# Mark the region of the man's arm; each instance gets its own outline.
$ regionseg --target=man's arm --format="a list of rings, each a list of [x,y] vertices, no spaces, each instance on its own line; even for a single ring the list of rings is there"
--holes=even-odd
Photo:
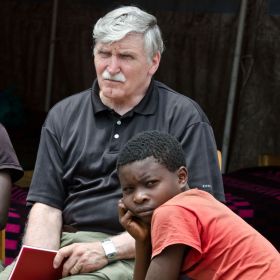
[[[133,237],[127,232],[123,232],[122,234],[114,236],[110,238],[114,244],[116,248],[117,252],[117,259],[131,259],[135,257],[135,241]]]
[[[25,234],[23,241],[23,244],[33,246],[49,249],[58,250],[60,246],[60,242],[62,223],[62,214],[61,210],[52,207],[41,203],[35,203],[31,210],[28,218],[28,222]]]
[[[66,259],[63,265],[63,269],[62,274],[63,277],[70,275],[95,271],[100,269],[107,265],[108,261],[102,246],[100,242],[92,242],[88,243],[75,243],[65,247],[61,248],[57,254],[54,260],[54,266],[55,268],[59,267],[64,259]],[[126,232],[121,234],[110,238],[113,242],[117,250],[117,259],[130,259],[134,257],[135,247],[135,242],[133,238]]]
[[[222,177],[220,169],[218,160],[217,149],[213,132],[211,126],[207,123],[198,123],[189,127],[182,134],[178,136],[186,155],[186,163],[188,167],[189,174],[191,174],[188,182],[190,187],[197,187],[202,190],[207,191],[213,194],[215,198],[221,201],[225,201],[224,195],[224,191]]]
[[[63,265],[62,277],[73,274],[85,273],[95,271],[102,268],[108,264],[108,261],[103,248],[100,242],[92,242],[90,243],[75,243],[60,249],[55,258],[53,263],[55,268],[59,267],[65,258],[66,260]],[[117,259],[129,259],[134,258],[135,254],[135,241],[133,237],[127,232],[123,232],[122,234],[114,236],[110,238],[116,248],[117,254]],[[125,206],[121,203],[122,207],[118,209],[123,220],[124,218],[123,224],[127,224],[127,216],[131,215],[123,207]],[[128,214],[124,217],[122,216],[126,213]]]
[[[8,214],[8,211],[10,203],[11,191],[12,183],[11,178],[9,173],[2,171],[0,171],[0,230],[2,230],[6,226]]]

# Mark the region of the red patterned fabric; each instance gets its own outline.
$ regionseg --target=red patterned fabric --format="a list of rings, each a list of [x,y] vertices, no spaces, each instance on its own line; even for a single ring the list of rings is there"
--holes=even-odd
[[[270,166],[268,167],[258,167],[242,169],[223,175],[224,188],[226,193],[230,193],[235,196],[240,197],[249,202],[253,210],[254,214],[247,222],[249,223],[270,241],[278,250],[280,252],[280,208],[280,166]]]
[[[28,210],[25,205],[26,205],[26,198],[28,190],[27,188],[21,188],[14,185],[12,188],[11,200],[11,204],[9,210],[8,217],[8,221],[5,229],[6,233],[5,248],[5,254],[6,256],[4,264],[7,265],[11,263],[17,255],[20,249],[22,237],[24,230],[26,219],[28,214]]]

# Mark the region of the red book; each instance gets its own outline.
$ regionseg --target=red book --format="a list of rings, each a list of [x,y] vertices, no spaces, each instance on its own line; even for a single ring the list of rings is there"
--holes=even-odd
[[[9,280],[21,280],[25,279],[32,280],[57,280],[62,278],[62,266],[56,269],[53,268],[53,261],[57,251],[39,248],[23,245],[20,252],[13,269],[9,278]]]

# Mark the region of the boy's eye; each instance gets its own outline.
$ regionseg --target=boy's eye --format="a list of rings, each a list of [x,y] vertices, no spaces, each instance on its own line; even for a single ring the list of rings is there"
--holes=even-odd
[[[122,190],[123,194],[127,194],[125,195],[129,194],[133,192],[133,188],[129,187],[126,187],[122,188]]]
[[[152,181],[148,181],[146,184],[147,187],[152,187],[158,182],[154,180],[150,180]]]

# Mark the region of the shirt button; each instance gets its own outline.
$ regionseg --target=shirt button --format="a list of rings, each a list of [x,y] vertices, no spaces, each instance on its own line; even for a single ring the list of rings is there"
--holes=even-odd
[[[116,139],[120,138],[119,137],[119,134],[115,134],[114,137]]]
[[[121,125],[121,121],[119,119],[117,122],[117,125]]]

